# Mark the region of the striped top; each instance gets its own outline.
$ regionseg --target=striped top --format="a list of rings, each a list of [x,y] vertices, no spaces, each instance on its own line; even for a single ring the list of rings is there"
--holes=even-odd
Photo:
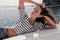
[[[36,29],[40,29],[47,28],[48,27],[47,24],[45,28],[45,25],[44,27],[42,23],[37,23],[37,22],[33,25],[30,24],[28,20],[28,16],[25,11],[25,10],[24,6],[23,8],[20,8],[19,11],[20,18],[19,19],[14,26],[13,26],[15,31],[17,34],[18,35],[19,35],[32,32],[38,30]]]

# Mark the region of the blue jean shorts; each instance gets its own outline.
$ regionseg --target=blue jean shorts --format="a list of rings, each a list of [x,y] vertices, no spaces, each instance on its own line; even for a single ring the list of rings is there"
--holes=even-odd
[[[6,29],[4,28],[0,28],[0,39],[2,39],[6,38]]]

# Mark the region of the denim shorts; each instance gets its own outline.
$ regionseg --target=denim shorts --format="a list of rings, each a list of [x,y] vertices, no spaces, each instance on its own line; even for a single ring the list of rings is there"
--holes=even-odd
[[[4,28],[0,28],[0,39],[2,39],[6,38],[6,29]]]

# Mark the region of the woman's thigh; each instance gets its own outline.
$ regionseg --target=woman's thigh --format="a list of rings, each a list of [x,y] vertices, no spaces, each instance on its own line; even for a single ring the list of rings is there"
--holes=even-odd
[[[13,30],[15,29],[7,29],[7,33],[8,37],[12,37],[17,35],[15,31]]]

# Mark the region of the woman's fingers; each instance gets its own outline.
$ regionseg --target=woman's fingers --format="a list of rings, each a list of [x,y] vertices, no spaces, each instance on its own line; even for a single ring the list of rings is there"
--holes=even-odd
[[[39,17],[43,17],[45,16],[41,15],[36,14],[35,16],[36,18]]]
[[[43,15],[39,15],[38,17],[45,17]]]
[[[41,4],[42,8],[45,8],[45,6],[46,8],[45,3],[43,3]]]

